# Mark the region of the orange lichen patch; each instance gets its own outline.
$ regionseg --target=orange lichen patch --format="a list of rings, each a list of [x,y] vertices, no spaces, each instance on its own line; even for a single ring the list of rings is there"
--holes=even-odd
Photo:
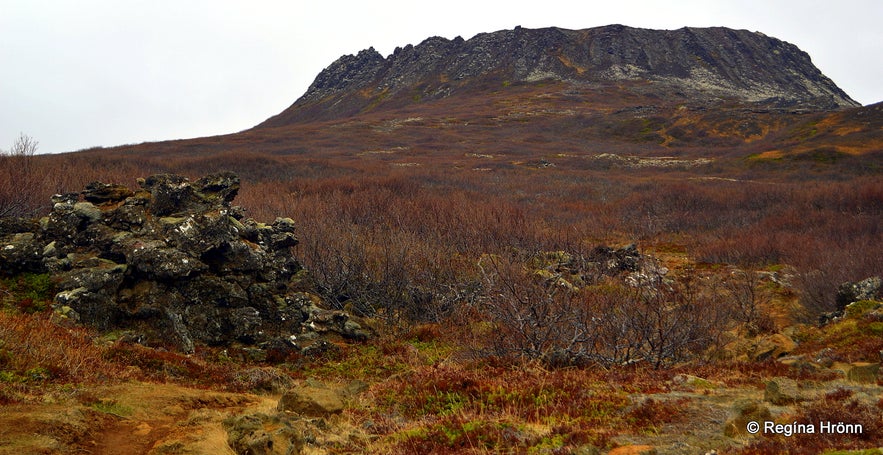
[[[848,126],[843,126],[835,129],[831,133],[838,136],[843,136],[864,131],[864,128],[857,126],[850,126],[846,125]]]
[[[755,159],[779,159],[785,156],[785,153],[780,150],[772,150],[763,152],[754,156]]]
[[[846,154],[855,156],[859,156],[868,152],[875,150],[879,150],[879,146],[877,147],[870,146],[870,144],[863,144],[856,146],[836,146],[835,148],[838,152]]]
[[[576,70],[578,74],[582,74],[587,70],[577,65],[573,64],[570,59],[563,55],[556,56],[559,61],[567,67]]]
[[[755,134],[747,136],[745,140],[748,144],[763,139],[772,131],[772,127],[768,125],[760,125],[759,127],[761,131],[759,134]]]

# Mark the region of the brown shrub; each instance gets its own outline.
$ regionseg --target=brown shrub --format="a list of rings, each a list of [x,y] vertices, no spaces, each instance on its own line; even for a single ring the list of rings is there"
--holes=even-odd
[[[30,379],[41,381],[88,383],[110,381],[122,376],[121,368],[104,359],[104,349],[96,343],[93,333],[87,329],[62,327],[51,322],[50,313],[16,314],[0,311],[0,369],[11,374],[11,378],[18,378],[26,382]]]
[[[876,406],[862,402],[856,399],[850,399],[852,392],[844,389],[837,389],[814,401],[803,404],[794,415],[783,419],[789,423],[794,422],[813,425],[816,432],[789,436],[763,434],[763,439],[749,445],[745,448],[736,452],[740,454],[776,454],[780,453],[799,454],[814,454],[821,453],[828,449],[864,449],[877,448],[883,445],[883,410]],[[836,425],[840,424],[859,425],[861,431],[843,432],[821,432],[821,425],[824,421]]]
[[[249,390],[253,387],[262,387],[256,382],[252,384],[251,379],[244,380],[241,372],[237,371],[238,366],[244,368],[245,364],[231,364],[232,360],[218,362],[214,350],[198,349],[195,355],[186,355],[161,348],[150,347],[118,341],[108,348],[104,354],[104,358],[111,363],[125,367],[135,367],[134,372],[138,379],[150,381],[180,383],[194,386],[236,391]]]
[[[547,280],[524,268],[521,261],[513,261],[493,256],[484,256],[482,269],[485,279],[483,294],[476,305],[481,321],[490,324],[492,329],[486,331],[485,346],[478,348],[494,355],[517,359],[540,360],[551,366],[599,364],[605,366],[645,363],[655,368],[701,356],[716,344],[720,336],[728,327],[730,313],[726,307],[714,301],[714,296],[695,288],[691,281],[671,282],[651,273],[642,276],[643,282],[627,284],[610,278],[602,284],[575,289],[557,279]]]

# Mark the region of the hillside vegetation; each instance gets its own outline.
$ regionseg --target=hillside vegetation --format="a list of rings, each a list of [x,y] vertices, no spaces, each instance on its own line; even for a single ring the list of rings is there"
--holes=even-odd
[[[883,344],[880,279],[883,269],[883,106],[850,107],[845,93],[837,111],[777,100],[756,104],[721,94],[699,99],[649,77],[575,81],[564,77],[512,79],[502,70],[452,84],[448,73],[424,73],[411,85],[396,86],[394,94],[364,89],[341,92],[328,80],[284,115],[253,129],[224,136],[90,149],[68,154],[0,156],[0,215],[0,232],[2,255],[12,256],[17,245],[51,231],[50,214],[71,211],[93,181],[126,185],[126,195],[91,206],[82,232],[70,232],[72,255],[53,259],[58,270],[41,269],[40,260],[26,273],[0,262],[0,453],[707,453],[757,454],[880,453],[883,446],[883,376],[879,373]],[[264,253],[263,236],[287,234],[273,254],[290,251],[300,266],[277,276],[269,262],[254,267],[279,279],[259,279],[281,308],[295,291],[306,303],[301,335],[312,334],[320,314],[359,322],[366,336],[322,338],[321,350],[269,349],[247,333],[181,348],[172,340],[147,339],[110,321],[73,323],[56,293],[71,290],[70,271],[129,259],[130,251],[104,254],[86,241],[162,245],[163,225],[178,229],[195,215],[222,221],[225,247],[203,271],[163,272],[161,263],[135,273],[123,268],[111,299],[146,289],[192,290],[195,277],[225,284],[221,291],[254,284],[253,278],[224,276],[223,254],[239,249],[246,260]],[[207,173],[238,178],[219,206],[193,196],[201,211],[156,215],[148,175],[178,174],[211,190]],[[466,43],[429,41],[384,62],[369,53],[340,60],[328,70],[364,59],[372,78],[393,63],[429,45],[457,50]],[[112,224],[129,199],[143,213],[150,236]],[[580,74],[577,58],[565,52],[537,58],[542,65]],[[308,113],[342,98],[348,111],[312,119]],[[820,422],[861,426],[837,433],[818,431]],[[779,425],[783,431],[748,432],[751,421]],[[710,54],[683,67],[708,66],[722,57]],[[136,326],[164,316],[134,313]],[[182,176],[149,179],[186,187]],[[559,33],[586,44],[590,34]],[[198,308],[234,306],[224,298]],[[715,29],[701,36],[744,36]],[[688,30],[670,35],[698,39]],[[183,312],[172,323],[190,324]]]

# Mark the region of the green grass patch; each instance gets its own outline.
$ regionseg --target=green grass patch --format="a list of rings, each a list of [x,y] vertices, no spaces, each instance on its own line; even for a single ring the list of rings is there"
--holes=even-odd
[[[48,369],[41,367],[34,367],[22,372],[18,371],[6,370],[0,371],[0,383],[15,384],[37,384],[42,383],[52,378],[52,374]]]
[[[307,365],[302,372],[307,376],[323,379],[357,379],[369,381],[381,380],[408,370],[410,366],[408,362],[408,350],[404,344],[380,343],[382,344],[368,344],[345,346],[340,354],[331,359],[324,359]]]
[[[90,405],[91,408],[104,413],[122,417],[130,417],[135,411],[129,406],[118,403],[116,400],[101,400]]]
[[[849,318],[857,318],[868,312],[872,311],[881,306],[880,302],[869,300],[862,300],[850,304],[846,306],[845,311],[845,316]]]
[[[24,273],[18,275],[0,280],[0,285],[7,291],[1,295],[4,306],[11,306],[18,310],[28,313],[38,312],[47,310],[50,306],[55,294],[55,288],[53,283],[49,274]]]

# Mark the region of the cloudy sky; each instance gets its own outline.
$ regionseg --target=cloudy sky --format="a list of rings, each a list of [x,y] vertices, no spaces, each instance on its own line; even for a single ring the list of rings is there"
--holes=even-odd
[[[817,66],[853,98],[866,105],[883,99],[883,0],[734,0],[730,1],[570,0],[503,1],[451,0],[428,2],[389,0],[331,1],[275,0],[0,0],[0,148],[7,149],[21,132],[40,141],[40,152],[50,153],[159,140],[205,136],[242,131],[283,110],[303,94],[316,75],[338,57],[372,46],[386,56],[397,46],[418,43],[430,35],[470,38],[478,33],[524,26],[530,28],[553,26],[578,29],[617,23],[637,27],[673,29],[685,26],[724,26],[761,32],[792,43],[809,53]]]

